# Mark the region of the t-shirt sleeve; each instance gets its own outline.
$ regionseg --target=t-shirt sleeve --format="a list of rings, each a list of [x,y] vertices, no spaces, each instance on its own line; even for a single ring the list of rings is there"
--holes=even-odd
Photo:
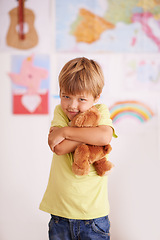
[[[51,127],[63,127],[68,126],[68,123],[69,121],[67,117],[63,111],[60,105],[59,105],[55,107],[53,120],[51,122]]]
[[[100,120],[99,125],[107,125],[112,127],[113,131],[113,137],[117,138],[117,136],[115,132],[114,125],[113,127],[112,119],[110,117],[110,113],[107,106],[104,104],[97,104],[96,106],[97,108],[100,112],[101,116]]]

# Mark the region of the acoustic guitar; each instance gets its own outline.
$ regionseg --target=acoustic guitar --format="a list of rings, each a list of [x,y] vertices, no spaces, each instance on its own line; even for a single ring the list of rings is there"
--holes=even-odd
[[[15,48],[22,49],[28,49],[34,47],[38,44],[38,36],[34,26],[35,17],[33,11],[29,9],[25,8],[23,13],[24,15],[24,20],[23,24],[27,26],[28,27],[28,31],[25,33],[24,31],[24,35],[22,39],[19,35],[18,28],[19,27],[18,22],[18,17],[19,11],[18,13],[19,8],[18,7],[13,9],[9,12],[10,20],[10,24],[6,38],[7,45]]]

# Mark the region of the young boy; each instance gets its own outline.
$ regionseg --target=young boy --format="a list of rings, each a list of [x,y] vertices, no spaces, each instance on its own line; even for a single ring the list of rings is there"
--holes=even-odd
[[[69,122],[80,112],[84,112],[90,108],[99,100],[104,84],[104,79],[102,71],[99,65],[94,61],[83,57],[70,60],[62,69],[59,76],[60,96],[61,101],[60,105],[56,106],[48,138],[48,143],[52,151],[54,152],[53,157],[48,185],[42,201],[40,205],[40,209],[51,214],[51,219],[49,223],[49,240],[67,240],[71,239],[84,240],[104,239],[109,240],[110,236],[109,232],[110,224],[108,217],[109,212],[109,208],[107,188],[107,176],[101,177],[97,175],[93,165],[91,166],[89,175],[81,176],[74,175],[72,171],[73,155],[72,153],[79,144],[84,143],[94,145],[105,145],[110,143],[113,134],[115,136],[113,127],[107,107],[103,104],[97,104],[95,105],[101,113],[100,126],[88,128],[77,128],[68,126]]]

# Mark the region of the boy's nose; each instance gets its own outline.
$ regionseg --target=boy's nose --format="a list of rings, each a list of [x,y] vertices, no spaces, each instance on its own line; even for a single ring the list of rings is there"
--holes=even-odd
[[[71,101],[69,106],[71,106],[69,107],[73,109],[77,108],[77,101],[75,100],[73,100]]]

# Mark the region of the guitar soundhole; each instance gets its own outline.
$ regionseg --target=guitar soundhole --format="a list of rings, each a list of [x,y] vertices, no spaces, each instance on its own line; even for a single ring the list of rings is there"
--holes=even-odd
[[[24,22],[23,25],[23,33],[26,34],[29,32],[29,27],[28,23]],[[18,34],[19,32],[20,27],[18,23],[16,26],[16,30]]]

